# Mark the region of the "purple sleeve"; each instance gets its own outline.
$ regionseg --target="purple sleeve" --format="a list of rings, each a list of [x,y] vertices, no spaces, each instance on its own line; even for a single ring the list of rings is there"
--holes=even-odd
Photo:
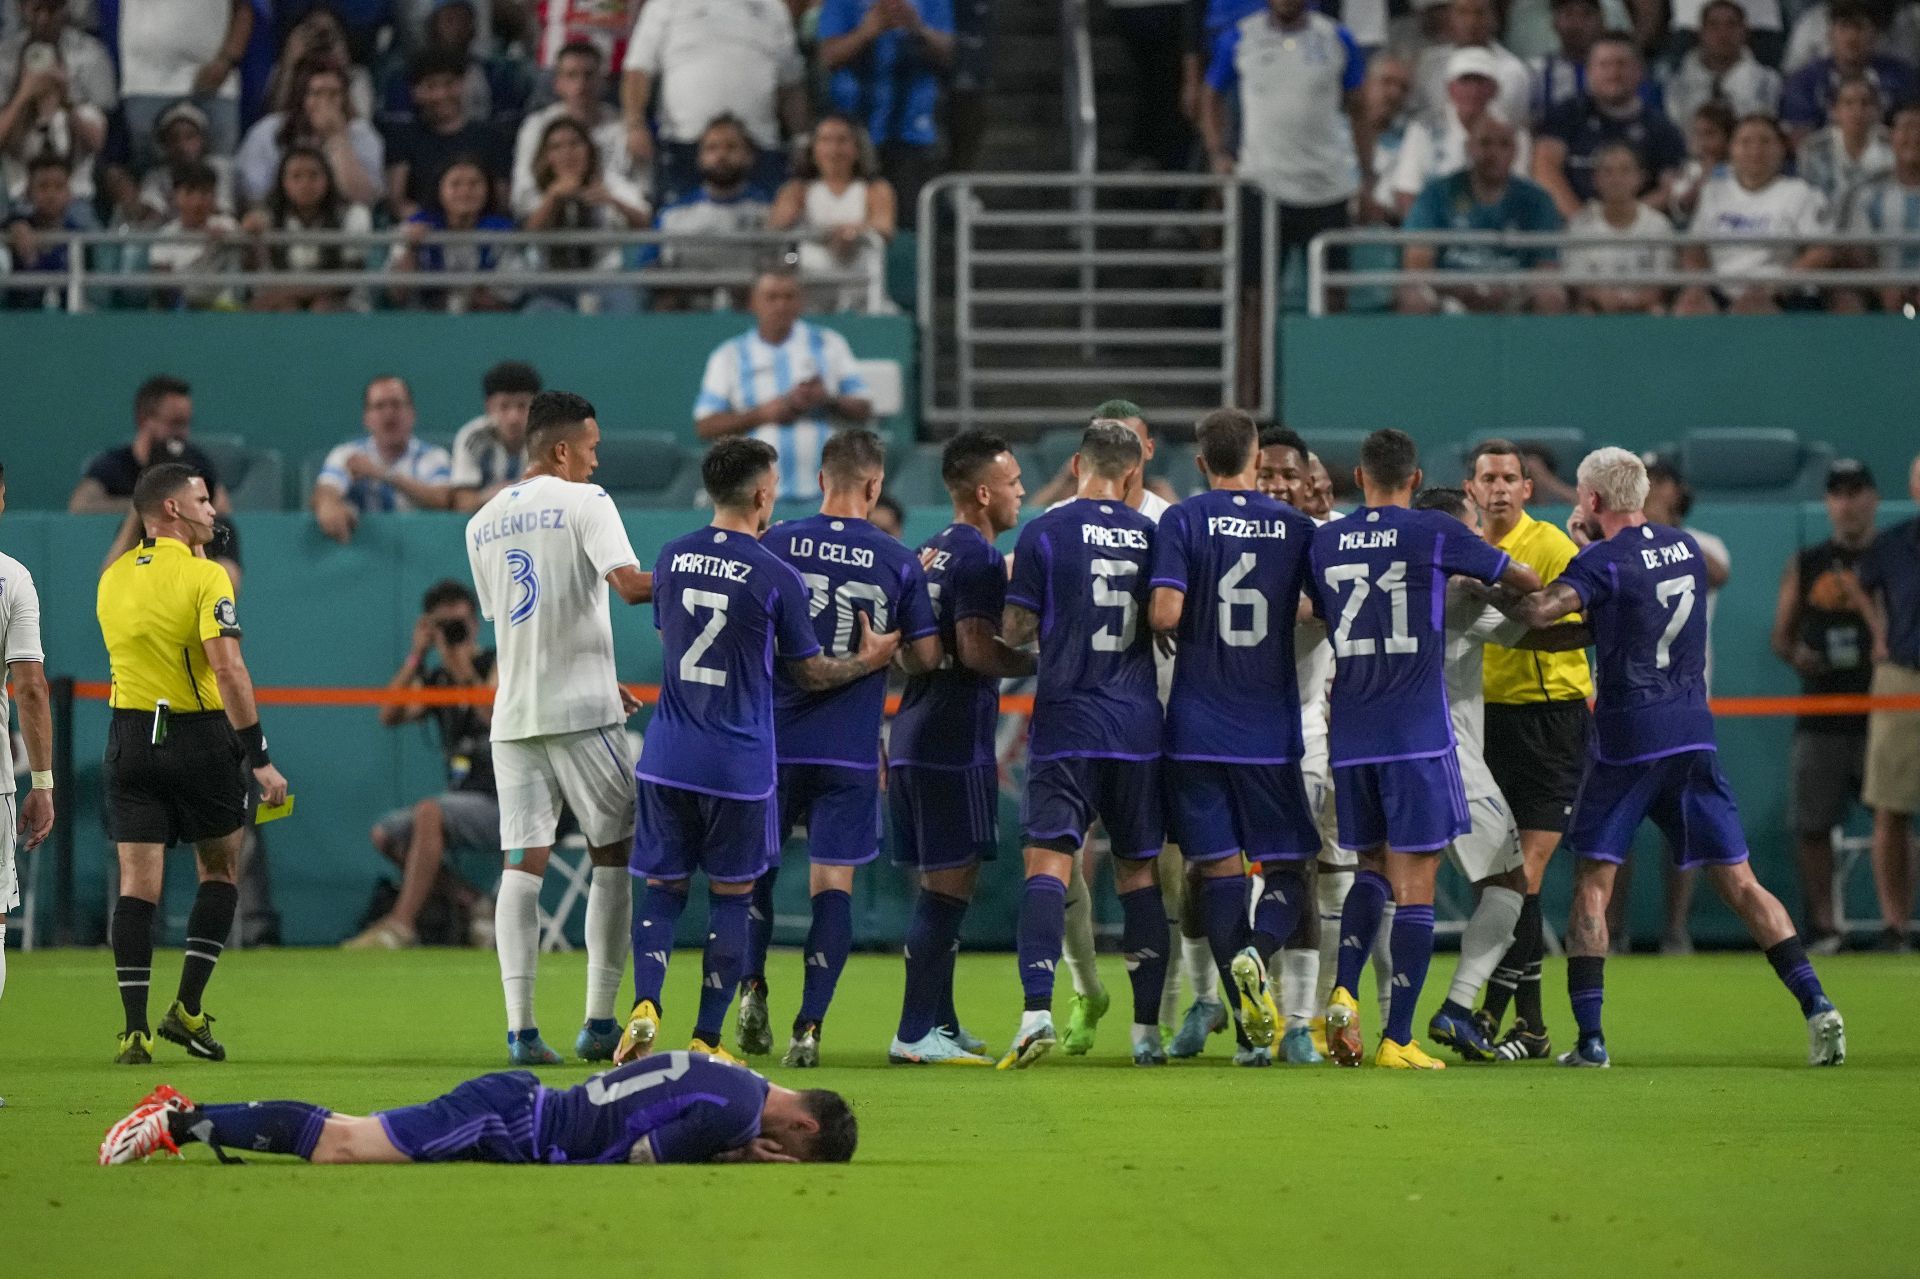
[[[916,559],[910,558],[904,562],[902,574],[903,589],[899,609],[899,627],[905,640],[912,640],[938,633],[939,627],[933,610],[926,575]]]
[[[1597,543],[1582,549],[1554,580],[1556,584],[1564,584],[1570,587],[1580,599],[1583,613],[1589,611],[1604,599],[1609,592],[1611,582],[1600,548],[1603,544]]]
[[[711,1106],[700,1106],[646,1134],[656,1164],[693,1164],[709,1162],[717,1155],[741,1143],[728,1141],[733,1134],[722,1134],[716,1121],[725,1119],[725,1112]]]
[[[1039,528],[1038,520],[1023,529],[1016,545],[1014,571],[1006,593],[1006,603],[1017,605],[1037,614],[1042,611],[1042,603],[1046,596],[1047,551],[1044,533]]]
[[[1150,586],[1171,588],[1185,592],[1188,588],[1190,570],[1187,542],[1187,516],[1180,506],[1175,506],[1164,513],[1153,540],[1154,546]]]
[[[1302,589],[1308,600],[1315,616],[1325,620],[1328,614],[1322,594],[1322,585],[1320,578],[1317,541],[1310,544],[1305,566],[1305,571]]]
[[[794,571],[781,564],[787,575],[771,591],[767,604],[775,631],[776,651],[783,659],[804,659],[819,654],[821,648],[809,618],[805,585]]]
[[[1007,595],[1008,583],[1004,560],[997,555],[966,559],[949,566],[945,581],[954,622],[971,617],[985,618],[998,627],[1003,613]]]
[[[1469,531],[1458,533],[1444,533],[1436,541],[1436,563],[1446,572],[1475,578],[1488,583],[1497,581],[1508,565],[1510,558],[1507,553],[1492,546]]]

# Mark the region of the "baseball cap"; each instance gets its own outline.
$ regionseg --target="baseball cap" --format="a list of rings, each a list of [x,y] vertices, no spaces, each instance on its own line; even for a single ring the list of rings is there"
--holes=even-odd
[[[1448,57],[1446,65],[1446,80],[1450,82],[1463,76],[1476,75],[1498,82],[1499,65],[1489,49],[1478,46],[1464,46],[1455,49]]]
[[[181,100],[166,108],[156,120],[154,131],[156,137],[164,136],[172,124],[182,121],[191,122],[203,135],[209,132],[209,118],[202,109],[189,100]]]
[[[1832,463],[1828,469],[1824,490],[1829,493],[1857,491],[1863,489],[1878,489],[1873,476],[1865,463],[1853,458],[1842,458]]]

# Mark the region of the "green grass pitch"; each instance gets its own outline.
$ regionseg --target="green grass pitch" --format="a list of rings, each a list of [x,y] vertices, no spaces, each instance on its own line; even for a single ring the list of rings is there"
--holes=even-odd
[[[1851,1061],[1839,1071],[1806,1068],[1803,1022],[1757,954],[1610,962],[1611,1072],[1564,1071],[1546,1064],[1451,1069],[1438,1076],[1315,1068],[1233,1069],[1224,1036],[1198,1061],[1142,1072],[1126,1061],[1125,977],[1116,959],[1106,975],[1116,1006],[1090,1059],[1053,1058],[1032,1072],[891,1068],[883,1060],[901,985],[898,959],[857,956],[842,983],[817,1073],[765,1068],[778,1082],[835,1087],[853,1099],[863,1127],[856,1163],[835,1168],[318,1168],[267,1158],[233,1169],[195,1147],[188,1159],[106,1170],[93,1165],[99,1135],[152,1085],[165,1080],[204,1101],[299,1097],[353,1112],[412,1102],[503,1064],[497,970],[486,952],[234,952],[222,964],[207,1001],[233,1060],[200,1064],[164,1042],[149,1069],[110,1065],[119,1014],[105,952],[45,952],[11,957],[0,1036],[0,1274],[32,1276],[635,1274],[639,1276],[1198,1274],[1679,1275],[1913,1275],[1914,1143],[1920,1132],[1920,1050],[1911,1031],[1920,999],[1920,960],[1854,956],[1821,963],[1828,988],[1849,1018]],[[970,1024],[996,1042],[1014,1028],[1019,995],[1010,956],[966,955],[960,968],[961,1007]],[[538,998],[548,1039],[568,1046],[579,1021],[582,958],[545,958]],[[680,953],[668,995],[669,1047],[688,1029],[699,959]],[[776,1031],[792,1013],[800,960],[785,950],[772,970]],[[1567,1030],[1562,969],[1549,966],[1550,1014]],[[155,990],[171,991],[179,954],[160,955]],[[577,1063],[545,1072],[556,1085],[578,1082],[588,1071]],[[1451,967],[1443,958],[1428,985],[1432,1006]]]

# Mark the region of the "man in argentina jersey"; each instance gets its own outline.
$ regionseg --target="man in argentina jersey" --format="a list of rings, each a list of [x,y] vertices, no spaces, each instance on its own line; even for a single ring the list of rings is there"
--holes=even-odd
[[[1210,489],[1168,510],[1156,532],[1149,620],[1157,639],[1174,647],[1175,667],[1163,738],[1168,823],[1188,863],[1201,869],[1200,907],[1211,955],[1223,983],[1239,992],[1242,1065],[1266,1065],[1280,1046],[1282,1018],[1267,985],[1266,961],[1295,933],[1308,898],[1304,866],[1321,847],[1299,771],[1303,747],[1292,643],[1314,526],[1309,518],[1254,489],[1260,432],[1251,417],[1238,409],[1219,409],[1197,423],[1198,463]],[[1262,865],[1264,882],[1249,936],[1247,858]]]
[[[1390,939],[1394,975],[1389,1014],[1374,1064],[1391,1068],[1438,1069],[1443,1065],[1423,1052],[1411,1034],[1412,1019],[1432,955],[1434,886],[1438,853],[1469,827],[1443,673],[1445,577],[1455,574],[1532,590],[1539,579],[1442,513],[1407,509],[1422,477],[1413,440],[1391,428],[1366,437],[1355,476],[1365,503],[1346,518],[1314,532],[1309,590],[1316,614],[1328,622],[1336,667],[1330,705],[1330,762],[1333,769],[1340,842],[1358,853],[1360,869],[1343,905],[1338,970],[1326,1013],[1329,1054],[1339,1066],[1359,1066],[1363,1055],[1354,989],[1380,926],[1383,903],[1391,895],[1397,906]]]
[[[608,597],[609,586],[628,604],[645,603],[652,591],[609,496],[589,481],[596,466],[599,433],[594,406],[577,395],[551,390],[536,397],[528,410],[527,467],[521,479],[489,500],[466,525],[468,557],[482,614],[495,624],[497,685],[490,727],[506,863],[495,905],[496,944],[506,1002],[510,1061],[517,1065],[558,1063],[560,1056],[541,1039],[533,1014],[538,945],[538,898],[564,801],[589,844],[592,866],[586,917],[587,970],[586,1021],[575,1044],[581,1059],[607,1061],[619,1040],[613,1004],[625,966],[632,888],[623,864],[634,828],[634,788],[623,720],[637,708],[616,680]]]
[[[772,446],[740,437],[716,443],[702,462],[702,481],[715,509],[711,525],[663,547],[654,573],[654,619],[664,647],[661,695],[637,765],[638,799],[630,871],[647,879],[647,892],[632,921],[636,1000],[614,1058],[621,1064],[649,1053],[659,1029],[661,995],[676,928],[696,870],[705,872],[709,889],[709,928],[692,1050],[720,1057],[721,1027],[746,963],[751,889],[779,854],[774,723],[775,660],[802,688],[821,693],[884,669],[898,644],[898,633],[880,634],[859,611],[852,652],[841,657],[823,654],[808,612],[809,589],[796,572],[760,542],[775,503],[777,458]]]
[[[1567,944],[1569,992],[1580,1035],[1577,1047],[1558,1058],[1565,1065],[1603,1067],[1609,1062],[1601,1020],[1608,935],[1606,911],[1616,873],[1641,822],[1651,816],[1681,867],[1705,866],[1716,892],[1743,921],[1808,1020],[1810,1065],[1840,1065],[1845,1059],[1844,1024],[1823,990],[1784,906],[1753,876],[1736,803],[1720,768],[1706,686],[1706,564],[1689,533],[1647,522],[1643,509],[1650,481],[1639,457],[1619,448],[1602,448],[1586,456],[1577,471],[1576,517],[1588,542],[1554,583],[1504,607],[1509,615],[1536,629],[1577,611],[1585,615],[1597,649],[1597,701],[1587,763],[1566,839],[1577,860]]]
[[[800,826],[807,828],[812,923],[806,943],[803,992],[784,1066],[817,1066],[820,1030],[852,945],[852,888],[855,868],[878,857],[880,815],[879,750],[887,677],[880,671],[828,692],[810,692],[782,668],[776,671],[775,730],[779,835],[782,843]],[[940,646],[922,569],[915,553],[867,521],[884,481],[885,447],[871,431],[840,431],[825,444],[818,480],[824,497],[819,515],[776,525],[761,541],[805,582],[814,636],[828,655],[846,657],[854,652],[857,614],[867,617],[876,631],[900,631],[911,670],[929,670],[940,661]],[[765,966],[773,926],[776,861],[754,886],[747,960],[737,1024],[739,1048],[752,1056],[772,1051]]]
[[[751,1070],[698,1053],[675,1051],[648,1056],[566,1088],[546,1088],[531,1071],[502,1072],[468,1080],[435,1100],[358,1117],[340,1114],[297,1100],[199,1105],[164,1084],[106,1133],[98,1159],[104,1165],[129,1163],[162,1150],[177,1154],[185,1144],[204,1142],[225,1162],[243,1162],[224,1153],[227,1148],[290,1155],[321,1165],[474,1162],[517,1164],[667,1164],[719,1162],[847,1162],[857,1146],[857,1122],[844,1098],[822,1089],[799,1092],[777,1086]]]
[[[888,791],[898,863],[917,869],[921,889],[904,943],[906,975],[901,1015],[888,1059],[897,1064],[992,1065],[984,1044],[961,1027],[953,1001],[954,963],[961,926],[983,863],[997,855],[999,799],[995,744],[1001,678],[1032,675],[1034,658],[1007,646],[999,632],[1007,588],[1007,567],[993,540],[1018,525],[1024,492],[1019,464],[1003,437],[970,430],[955,437],[942,452],[942,477],[953,502],[953,523],[921,548],[944,657],[938,669],[909,678],[889,735]]]
[[[1148,630],[1143,624],[1151,566],[1153,524],[1121,500],[1143,459],[1139,441],[1126,426],[1102,421],[1089,425],[1073,463],[1079,497],[1028,522],[1018,541],[1001,632],[1016,649],[1039,639],[1038,675],[1023,812],[1026,878],[1018,924],[1018,960],[1026,1009],[1015,1042],[999,1064],[1002,1069],[1034,1065],[1058,1042],[1049,1010],[1065,924],[1065,895],[1074,857],[1094,819],[1104,823],[1114,856],[1116,883],[1125,915],[1123,939],[1134,995],[1134,1056],[1142,1064],[1165,1062],[1157,1021],[1169,946],[1167,920],[1154,873],[1163,835],[1159,782],[1161,715]]]

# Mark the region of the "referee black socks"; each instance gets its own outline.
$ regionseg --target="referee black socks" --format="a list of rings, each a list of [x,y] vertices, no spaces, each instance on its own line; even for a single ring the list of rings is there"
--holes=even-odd
[[[226,881],[208,880],[201,883],[189,918],[181,978],[177,997],[189,1016],[200,1015],[202,996],[231,933],[237,909],[238,894],[236,885]]]
[[[150,1033],[148,1018],[148,1000],[153,954],[152,930],[157,904],[135,897],[123,895],[117,899],[111,926],[111,941],[115,959],[116,975],[125,1013],[125,1033]]]

